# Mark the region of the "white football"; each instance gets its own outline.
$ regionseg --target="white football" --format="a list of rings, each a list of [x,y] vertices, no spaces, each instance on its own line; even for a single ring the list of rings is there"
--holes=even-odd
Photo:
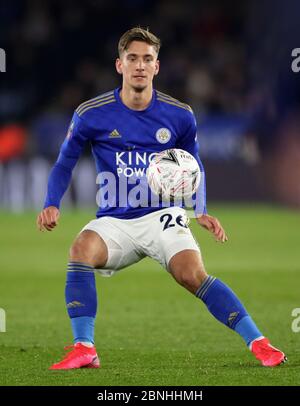
[[[160,196],[165,201],[176,200],[189,198],[194,194],[198,187],[201,179],[201,172],[198,164],[195,158],[189,153],[181,149],[168,149],[157,154],[151,161],[147,170],[147,178],[149,186],[153,193]]]

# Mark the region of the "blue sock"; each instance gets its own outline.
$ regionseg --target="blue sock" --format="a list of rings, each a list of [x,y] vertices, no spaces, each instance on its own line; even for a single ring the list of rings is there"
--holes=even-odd
[[[67,278],[65,292],[66,303],[69,316],[71,320],[72,329],[74,338],[74,342],[89,342],[94,343],[94,328],[97,309],[97,297],[95,281],[94,269],[92,266],[78,262],[69,262],[68,267]]]
[[[256,326],[243,305],[231,289],[222,282],[214,277],[208,276],[196,292],[195,295],[203,301],[213,316],[222,323],[234,330],[242,337],[248,346],[255,339],[263,336]]]

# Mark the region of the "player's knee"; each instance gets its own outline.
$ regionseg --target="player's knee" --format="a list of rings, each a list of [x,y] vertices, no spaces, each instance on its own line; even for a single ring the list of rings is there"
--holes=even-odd
[[[177,282],[188,290],[193,293],[195,293],[207,275],[205,271],[201,269],[190,269],[185,267],[185,268],[181,270],[177,270],[176,272],[172,272],[173,277],[175,278]]]
[[[186,270],[180,274],[178,280],[179,283],[187,289],[192,292],[196,292],[202,282],[203,278],[201,274],[193,271]]]
[[[69,252],[69,257],[70,261],[90,263],[91,256],[90,255],[88,247],[81,241],[76,240],[72,245]]]
[[[201,257],[198,253],[187,250],[177,254],[170,260],[169,265],[169,269],[172,275],[178,283],[193,293],[195,293],[201,284],[207,276]]]
[[[79,262],[83,262],[88,264],[94,267],[104,266],[107,260],[108,255],[108,251],[106,245],[102,239],[95,233],[91,231],[86,230],[79,235],[71,246],[69,255],[70,261]]]
[[[94,244],[92,236],[88,233],[81,233],[76,239],[73,243],[70,249],[69,255],[70,259],[70,261],[79,262],[84,262],[94,266],[93,262],[94,254]]]

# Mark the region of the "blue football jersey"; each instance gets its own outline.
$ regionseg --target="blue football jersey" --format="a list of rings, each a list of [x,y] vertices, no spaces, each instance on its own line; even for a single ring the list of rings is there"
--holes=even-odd
[[[94,157],[97,171],[97,182],[99,186],[97,197],[98,208],[97,217],[107,216],[128,219],[142,216],[165,207],[165,203],[158,200],[154,201],[146,181],[146,170],[152,157],[157,153],[166,149],[179,148],[187,151],[195,157],[201,169],[202,173],[197,202],[194,208],[197,213],[206,213],[205,176],[203,166],[199,157],[196,120],[191,109],[187,104],[183,103],[164,93],[154,90],[150,105],[145,110],[139,111],[128,108],[122,101],[119,94],[120,87],[81,104],[75,111],[65,140],[61,147],[60,153],[57,161],[53,168],[49,177],[47,198],[44,207],[53,206],[59,207],[61,199],[70,182],[72,170],[78,160],[85,145],[89,142]]]

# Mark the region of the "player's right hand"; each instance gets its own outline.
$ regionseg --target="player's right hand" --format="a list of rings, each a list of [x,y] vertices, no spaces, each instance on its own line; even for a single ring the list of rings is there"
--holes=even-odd
[[[60,214],[59,210],[55,207],[53,206],[49,206],[41,211],[41,212],[37,217],[37,226],[40,231],[52,231],[53,228],[57,226]]]

